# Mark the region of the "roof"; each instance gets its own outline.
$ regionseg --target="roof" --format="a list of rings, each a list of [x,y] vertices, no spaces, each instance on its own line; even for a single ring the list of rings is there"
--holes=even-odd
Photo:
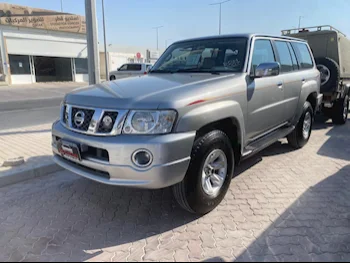
[[[306,42],[306,41],[296,38],[284,36],[278,36],[263,34],[251,34],[247,33],[245,34],[236,34],[222,35],[218,35],[202,37],[197,38],[187,39],[175,42],[176,43],[186,42],[193,41],[209,40],[213,39],[217,39],[236,38],[246,38],[250,39],[254,37],[265,37],[279,39],[294,40],[292,41]]]

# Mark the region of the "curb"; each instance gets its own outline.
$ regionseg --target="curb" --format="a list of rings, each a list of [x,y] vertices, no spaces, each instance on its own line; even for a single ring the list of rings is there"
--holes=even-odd
[[[61,103],[63,99],[63,95],[59,97],[52,97],[39,99],[27,100],[21,100],[5,102],[0,102],[0,111],[7,111],[22,110],[42,108],[57,106],[58,107]]]
[[[63,170],[63,168],[62,168],[53,162],[39,167],[29,168],[23,171],[23,170],[16,172],[11,173],[1,176],[0,174],[0,188],[3,187],[22,182],[47,175],[53,173]]]

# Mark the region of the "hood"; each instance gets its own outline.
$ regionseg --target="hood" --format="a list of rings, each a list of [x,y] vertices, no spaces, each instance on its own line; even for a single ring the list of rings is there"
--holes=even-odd
[[[170,101],[189,96],[189,92],[193,94],[194,89],[196,94],[200,93],[199,89],[214,83],[217,85],[217,81],[223,80],[236,75],[231,74],[219,75],[215,75],[204,73],[202,74],[152,74],[144,76],[124,79],[99,84],[77,89],[66,95],[65,102],[74,105],[104,108],[125,109],[157,109],[162,102],[163,105],[165,101]]]

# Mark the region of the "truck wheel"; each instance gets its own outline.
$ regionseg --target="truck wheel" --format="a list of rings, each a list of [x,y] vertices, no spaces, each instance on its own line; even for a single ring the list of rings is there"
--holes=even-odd
[[[232,146],[230,141],[226,134],[219,130],[214,130],[199,138],[195,141],[191,156],[191,160],[189,168],[183,181],[173,187],[173,193],[175,198],[181,207],[190,212],[200,215],[204,215],[215,209],[221,202],[225,196],[229,188],[233,176],[234,168],[234,155]]]
[[[321,74],[321,92],[327,92],[334,91],[337,87],[339,82],[340,74],[340,68],[336,61],[327,57],[323,57],[319,58],[315,58],[317,67]]]
[[[334,124],[341,125],[345,124],[347,122],[349,110],[349,97],[347,94],[345,97],[338,100],[336,102],[333,107],[333,115],[332,119]]]
[[[313,109],[310,103],[309,102],[305,102],[304,106],[303,113],[294,131],[287,137],[288,141],[289,144],[293,147],[297,149],[299,149],[305,146],[309,140],[311,135],[313,122]]]

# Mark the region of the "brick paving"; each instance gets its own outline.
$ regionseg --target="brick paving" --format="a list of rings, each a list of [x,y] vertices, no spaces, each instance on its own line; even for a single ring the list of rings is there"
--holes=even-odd
[[[25,164],[17,167],[0,167],[0,175],[10,174],[29,169],[32,169],[47,164],[52,163],[51,134],[51,124],[41,125],[17,129],[5,130],[0,130],[0,163],[10,158],[25,157]]]
[[[350,261],[350,136],[350,125],[339,127],[318,123],[314,131],[310,142],[303,150],[293,151],[284,140],[267,149],[257,156],[242,164],[233,180],[228,194],[223,202],[214,212],[199,218],[182,211],[175,203],[169,189],[154,191],[128,189],[101,185],[79,177],[67,172],[62,172],[0,189],[0,261],[106,261],[110,262],[123,261],[338,261]]]

